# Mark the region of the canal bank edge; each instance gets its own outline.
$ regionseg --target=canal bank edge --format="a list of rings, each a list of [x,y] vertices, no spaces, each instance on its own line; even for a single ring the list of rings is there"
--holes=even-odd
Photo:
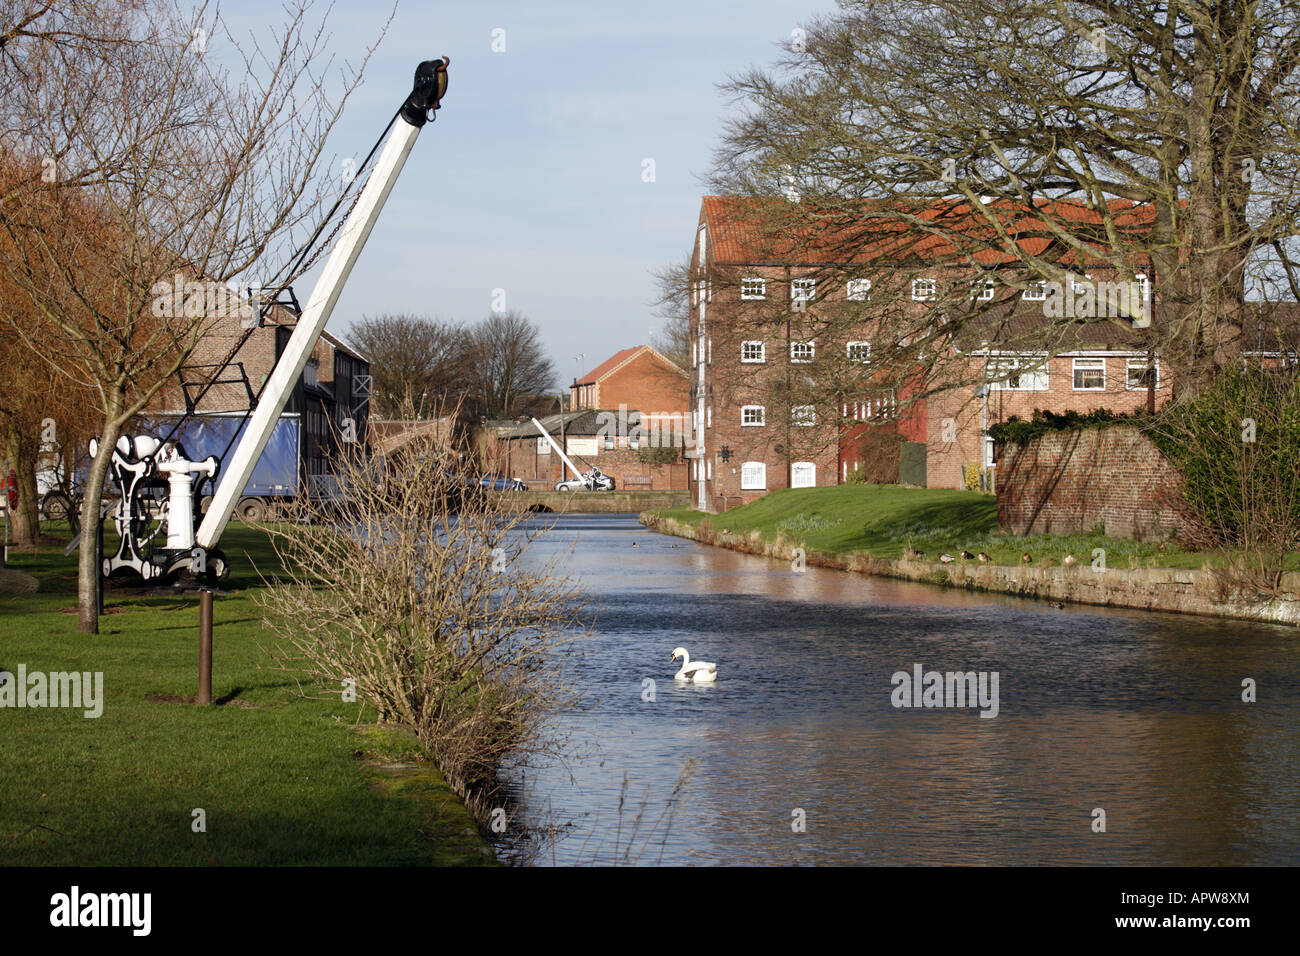
[[[1222,593],[1225,586],[1211,571],[1179,569],[1126,569],[1110,567],[1100,572],[1085,564],[1068,567],[1007,566],[960,561],[947,564],[913,559],[885,559],[859,553],[845,554],[804,549],[807,565],[952,587],[1003,593],[1023,598],[1211,616],[1300,626],[1300,600],[1291,597],[1268,601],[1243,601]],[[757,530],[746,535],[723,533],[691,525],[651,512],[642,512],[638,521],[650,530],[756,556],[793,561],[801,544],[780,537],[767,542]],[[1282,585],[1292,594],[1300,593],[1300,574],[1291,571],[1283,576]]]

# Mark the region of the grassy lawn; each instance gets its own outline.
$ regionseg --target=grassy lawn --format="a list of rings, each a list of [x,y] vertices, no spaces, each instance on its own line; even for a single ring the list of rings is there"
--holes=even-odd
[[[268,570],[275,562],[264,533],[234,524],[221,542],[232,563],[231,577],[215,600],[213,694],[222,704],[200,708],[176,700],[195,695],[197,683],[197,596],[152,596],[109,589],[98,636],[76,633],[74,558],[63,558],[61,546],[11,556],[10,566],[37,576],[42,589],[34,594],[0,596],[0,670],[103,672],[103,715],[95,720],[70,709],[0,709],[0,865],[439,865],[493,863],[468,813],[430,765],[419,763],[414,739],[396,729],[357,726],[368,717],[356,704],[301,698],[294,675],[271,668],[252,595],[259,584],[249,560]],[[193,832],[194,809],[206,813],[206,832]]]
[[[1095,548],[1104,549],[1109,567],[1200,568],[1206,564],[1221,565],[1227,560],[1223,554],[1186,551],[1177,545],[1135,541],[1098,534],[1013,536],[998,532],[996,497],[976,492],[883,485],[844,485],[818,488],[776,490],[750,504],[714,516],[684,508],[667,509],[656,513],[686,523],[741,535],[757,531],[770,542],[780,535],[811,550],[839,553],[864,553],[883,558],[899,558],[908,547],[923,551],[931,561],[945,552],[957,557],[963,549],[973,554],[985,552],[995,564],[1017,564],[1027,552],[1037,565],[1056,566],[1066,554],[1073,554],[1080,563],[1090,563]]]

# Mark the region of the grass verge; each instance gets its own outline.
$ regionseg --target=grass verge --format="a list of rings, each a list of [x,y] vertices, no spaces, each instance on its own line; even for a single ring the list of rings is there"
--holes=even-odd
[[[452,865],[494,862],[472,819],[433,767],[420,761],[415,739],[394,728],[371,728],[360,705],[303,698],[292,676],[266,667],[260,616],[250,597],[259,584],[253,565],[268,570],[275,560],[263,531],[232,525],[221,542],[232,563],[232,575],[215,602],[213,694],[220,704],[202,709],[183,702],[197,691],[197,597],[109,589],[98,636],[76,633],[74,563],[56,545],[10,556],[10,566],[34,575],[42,582],[38,593],[0,596],[0,670],[103,672],[103,715],[93,719],[71,709],[0,709],[0,865]],[[196,810],[202,810],[207,832],[196,832]]]
[[[1227,565],[1226,553],[1189,551],[1174,543],[1142,542],[1107,536],[1099,529],[1090,534],[1014,536],[999,532],[996,497],[976,492],[883,485],[844,485],[773,491],[757,501],[715,516],[685,508],[664,509],[655,514],[716,532],[746,535],[757,531],[768,542],[779,537],[813,551],[868,554],[880,558],[900,558],[908,547],[922,551],[933,561],[943,552],[957,557],[964,550],[974,555],[984,551],[995,564],[1018,564],[1027,552],[1036,564],[1054,567],[1069,553],[1084,565],[1092,561],[1096,549],[1103,549],[1108,567],[1197,569]],[[1300,569],[1300,556],[1292,554],[1288,569]]]

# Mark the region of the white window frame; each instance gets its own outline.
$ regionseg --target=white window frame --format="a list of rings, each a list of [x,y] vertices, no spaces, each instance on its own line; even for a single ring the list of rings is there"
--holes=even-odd
[[[803,277],[792,279],[790,285],[791,301],[810,302],[814,300],[816,292],[816,278]]]
[[[706,459],[706,480],[712,481],[713,477],[713,458]]]
[[[932,278],[913,278],[911,286],[911,297],[913,301],[933,301],[937,299],[937,281]],[[929,291],[918,291],[926,289]]]
[[[749,277],[741,279],[741,300],[766,300],[766,279],[761,277]],[[746,290],[748,285],[750,291]],[[755,290],[755,283],[757,286]]]
[[[1102,357],[1090,356],[1092,357],[1072,357],[1071,382],[1073,391],[1106,391],[1106,359]],[[1079,370],[1090,371],[1096,371],[1099,367],[1101,374],[1101,386],[1079,386],[1078,381]],[[1086,363],[1081,367],[1080,363]]]
[[[1125,368],[1125,385],[1127,391],[1147,391],[1147,386],[1143,384],[1132,385],[1130,372],[1135,369],[1145,372],[1148,368],[1148,363],[1146,357],[1127,357]],[[1159,390],[1161,386],[1160,361],[1157,355],[1152,361],[1150,365],[1155,374],[1155,389]]]
[[[870,279],[862,278],[849,279],[846,285],[846,298],[850,301],[870,301],[870,292],[872,283]]]
[[[994,279],[990,278],[983,278],[973,283],[972,294],[973,301],[992,301],[996,293],[996,283]]]
[[[765,406],[759,405],[745,405],[741,407],[741,427],[765,427]],[[746,421],[746,417],[756,418],[757,420]]]
[[[1046,301],[1047,297],[1047,284],[1045,280],[1035,280],[1028,283],[1026,288],[1022,294],[1022,299],[1030,301]]]
[[[707,351],[706,364],[712,364],[712,344],[711,337],[707,339]]]
[[[791,341],[790,346],[790,361],[794,364],[809,364],[813,362],[815,358],[815,340],[807,340],[805,341]],[[803,349],[806,346],[808,354],[807,358],[796,357],[796,349]]]
[[[765,342],[757,340],[749,340],[741,342],[741,364],[765,364]],[[756,347],[758,353],[757,357],[746,357],[746,350]]]
[[[712,407],[711,405],[706,408],[706,427],[712,428]]]
[[[797,427],[812,427],[817,424],[816,405],[797,405],[791,407],[791,424]]]
[[[1048,391],[1050,381],[1048,361],[1044,355],[995,354],[986,357],[986,376],[989,380],[990,391]],[[1014,385],[1007,384],[1013,376],[1021,381]],[[1002,376],[994,380],[993,375]],[[1027,379],[1030,384],[1022,384]]]
[[[740,487],[741,491],[750,490],[766,490],[766,462],[748,461],[742,463],[740,471]]]
[[[807,461],[800,461],[791,464],[791,488],[817,487],[816,474],[816,463]],[[797,481],[796,476],[800,471],[810,472],[811,481]]]
[[[1072,284],[1073,294],[1078,295],[1082,294],[1087,291],[1087,287],[1091,282],[1093,278],[1091,274],[1086,274],[1080,279],[1072,277]]]
[[[846,346],[846,354],[849,361],[854,363],[863,364],[868,364],[871,360],[871,342],[863,340],[849,341]],[[855,347],[865,350],[865,356],[855,357],[854,353]]]

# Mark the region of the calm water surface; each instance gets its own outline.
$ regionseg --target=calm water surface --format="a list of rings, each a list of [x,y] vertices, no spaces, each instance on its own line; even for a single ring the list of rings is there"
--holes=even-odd
[[[533,545],[537,557],[571,553],[569,569],[600,603],[594,633],[570,665],[585,702],[562,722],[569,737],[563,761],[511,773],[524,822],[560,833],[536,854],[536,863],[793,864],[1300,864],[1300,734],[1300,630],[1185,616],[1045,604],[814,569],[795,574],[786,563],[738,554],[648,532],[630,515],[564,516]],[[973,709],[898,709],[891,705],[891,675],[920,663],[928,671],[998,671],[1000,711],[992,720]],[[678,645],[719,666],[714,686],[678,684],[668,655]],[[699,761],[668,818],[665,807],[689,757]],[[1241,702],[1242,679],[1257,681],[1258,703]],[[1105,809],[1106,833],[1092,832],[1095,808]],[[654,679],[654,701],[643,700],[646,678]],[[805,832],[792,829],[798,809],[804,812]]]

